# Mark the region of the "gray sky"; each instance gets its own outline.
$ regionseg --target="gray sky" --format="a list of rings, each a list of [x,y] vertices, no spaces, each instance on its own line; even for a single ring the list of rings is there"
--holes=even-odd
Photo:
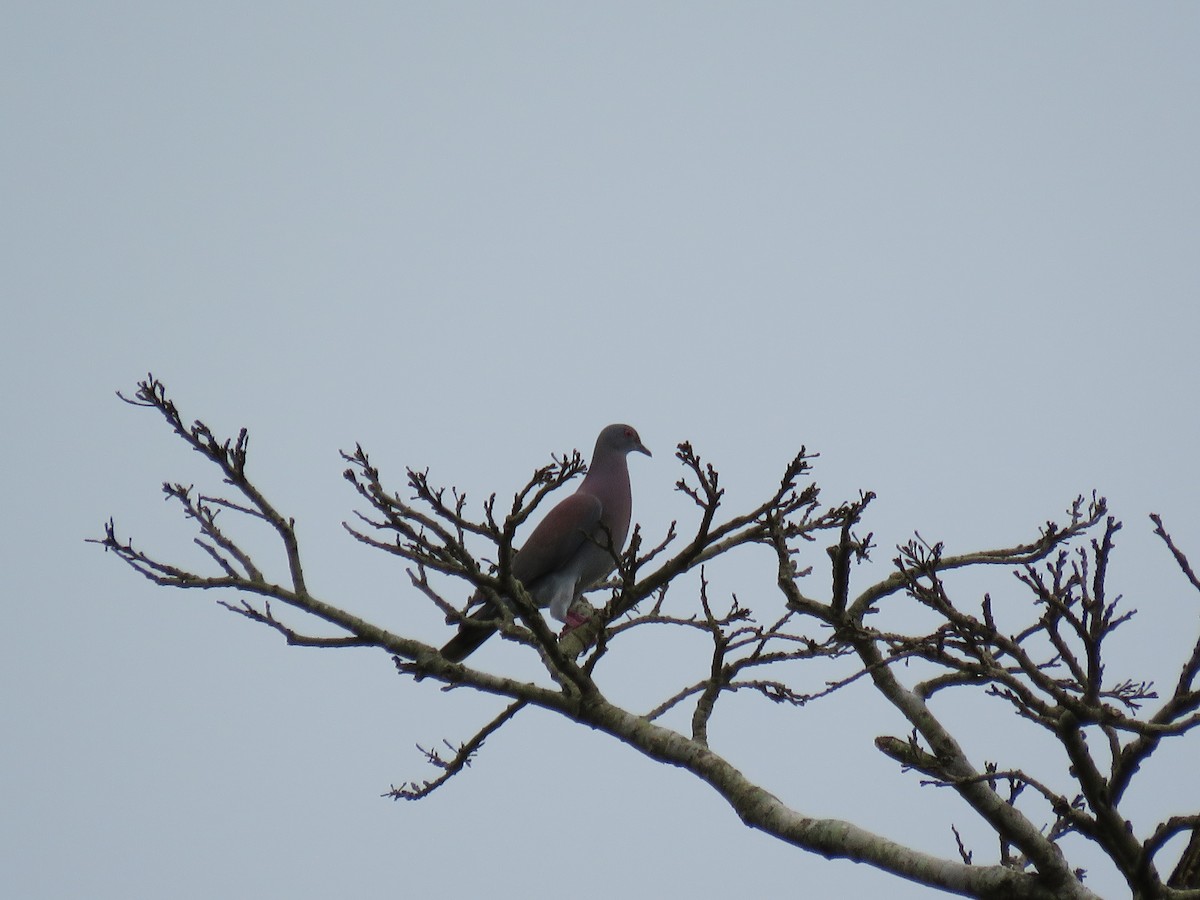
[[[507,498],[554,450],[589,449],[600,425],[631,421],[656,455],[632,460],[636,517],[652,535],[691,515],[671,448],[685,438],[723,471],[731,512],[761,500],[801,443],[823,454],[815,473],[829,502],[875,490],[876,576],[914,528],[960,552],[1028,540],[1078,492],[1099,489],[1125,521],[1113,581],[1144,614],[1125,636],[1127,674],[1170,679],[1195,632],[1197,603],[1149,533],[1153,510],[1200,559],[1194,466],[1200,227],[1200,7],[1192,4],[337,4],[9,4],[0,33],[4,440],[3,603],[0,884],[14,898],[535,896],[568,890],[573,897],[765,894],[928,896],[861,866],[823,861],[749,832],[706,787],[600,736],[532,712],[492,739],[472,770],[420,805],[379,799],[391,783],[429,776],[413,744],[466,739],[498,702],[400,681],[382,653],[296,650],[202,596],[156,590],[88,544],[109,514],[144,546],[199,564],[186,529],[156,492],[164,478],[212,485],[211,476],[149,416],[112,396],[152,369],[185,411],[222,430],[252,429],[252,470],[270,496],[300,523],[313,588],[326,600],[437,642],[445,629],[408,586],[400,566],[355,545],[339,528],[355,506],[336,452],[360,440],[397,485],[405,465],[429,466],[436,480]],[[711,727],[714,747],[804,813],[837,816],[951,856],[953,821],[990,860],[994,844],[952,798],[920,787],[870,746],[874,735],[908,730],[865,690],[791,713],[749,699],[728,704]],[[659,648],[641,644],[608,665],[602,687],[637,709],[692,678],[705,650],[682,640]],[[1009,714],[949,706],[975,759],[1040,757]],[[1169,786],[1191,764],[1172,746],[1133,800],[1136,826],[1196,806]],[[770,563],[750,553],[710,572],[715,591],[775,610]],[[1095,891],[1120,896],[1114,876],[1088,858]],[[501,647],[479,660],[521,671]],[[1020,603],[1005,575],[989,586]]]

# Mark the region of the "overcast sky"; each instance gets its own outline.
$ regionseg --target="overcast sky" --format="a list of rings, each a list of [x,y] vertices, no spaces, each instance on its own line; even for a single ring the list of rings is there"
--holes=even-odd
[[[671,450],[684,439],[721,469],[731,513],[762,500],[800,444],[822,453],[815,475],[830,502],[875,490],[876,576],[913,529],[957,552],[1027,541],[1078,492],[1099,489],[1124,521],[1112,578],[1142,615],[1121,644],[1128,676],[1170,679],[1195,633],[1197,603],[1150,534],[1147,513],[1160,512],[1182,546],[1200,558],[1195,462],[1200,272],[1200,7],[1194,4],[100,3],[7,3],[0,32],[0,277],[3,288],[3,639],[0,661],[0,888],[18,898],[526,896],[929,896],[862,866],[824,861],[747,830],[711,790],[598,734],[528,712],[491,740],[471,770],[421,804],[380,799],[391,783],[430,777],[414,745],[464,740],[500,703],[401,680],[381,652],[288,649],[277,635],[218,608],[215,596],[158,590],[85,541],[112,514],[123,533],[168,557],[202,566],[187,529],[157,492],[164,478],[215,487],[209,472],[150,415],[115,399],[148,371],[164,379],[184,412],[226,432],[251,428],[251,473],[300,528],[312,588],[324,599],[434,643],[447,633],[393,561],[359,547],[340,530],[356,506],[336,451],[362,441],[394,484],[409,464],[482,497],[509,497],[553,451],[585,450],[608,421],[634,423],[656,456],[632,459],[636,517],[651,535],[693,518]],[[873,736],[909,730],[864,689],[794,712],[739,696],[712,723],[713,747],[803,813],[839,817],[952,857],[954,822],[988,861],[995,845],[962,806],[898,771],[871,746]],[[696,677],[705,649],[682,640],[610,660],[601,687],[639,710]],[[1171,746],[1131,799],[1137,827],[1197,806],[1172,787],[1195,763]],[[710,572],[715,593],[777,611],[771,562],[750,553]],[[960,710],[975,764],[1048,749],[1015,741],[1016,719],[996,708],[989,722]],[[1086,856],[1095,891],[1121,896],[1114,874]],[[508,672],[513,656],[489,648],[478,661]],[[1021,602],[1008,576],[996,572],[991,589]],[[1066,765],[1050,751],[1039,758],[1056,778]]]

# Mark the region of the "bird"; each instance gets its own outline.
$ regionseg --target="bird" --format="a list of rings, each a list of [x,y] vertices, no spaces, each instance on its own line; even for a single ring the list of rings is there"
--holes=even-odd
[[[513,558],[510,572],[524,587],[539,608],[548,606],[552,617],[565,623],[568,631],[587,619],[571,612],[571,608],[584,591],[603,581],[616,567],[616,557],[624,548],[631,520],[632,502],[627,456],[632,451],[652,457],[635,428],[621,423],[606,426],[599,434],[587,473],[577,490],[554,506],[543,518]],[[463,661],[496,631],[496,626],[478,623],[497,619],[498,612],[492,602],[488,601],[469,617],[470,623],[460,623],[458,632],[440,651],[441,656],[454,663]]]

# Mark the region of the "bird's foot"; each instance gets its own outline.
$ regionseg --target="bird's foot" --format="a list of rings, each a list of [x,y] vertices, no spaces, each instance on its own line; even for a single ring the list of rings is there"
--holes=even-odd
[[[564,637],[571,632],[589,620],[590,616],[577,612],[573,609],[567,612],[564,626],[560,634],[560,638]]]

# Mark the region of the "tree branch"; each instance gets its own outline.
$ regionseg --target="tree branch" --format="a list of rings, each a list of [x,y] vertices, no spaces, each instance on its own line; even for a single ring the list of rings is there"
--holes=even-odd
[[[1138,898],[1200,898],[1200,815],[1176,815],[1156,825],[1141,843],[1119,806],[1130,784],[1167,736],[1183,737],[1200,725],[1200,636],[1184,662],[1172,693],[1149,715],[1142,708],[1159,695],[1145,679],[1109,676],[1108,638],[1137,614],[1107,592],[1118,529],[1102,497],[1076,498],[1063,525],[1047,522],[1033,542],[955,556],[918,535],[897,549],[893,573],[855,593],[855,568],[869,560],[873,536],[860,527],[875,494],[824,507],[815,484],[800,485],[815,457],[801,447],[767,500],[740,514],[726,515],[719,473],[685,441],[675,454],[685,473],[675,487],[700,511],[691,536],[679,545],[677,523],[647,552],[637,525],[625,550],[606,542],[617,566],[609,598],[587,623],[559,639],[511,570],[516,533],[551,495],[586,470],[578,452],[553,457],[518,490],[502,519],[491,494],[474,518],[465,493],[431,483],[428,469],[405,469],[405,494],[390,489],[362,446],[344,454],[346,479],[366,509],[344,528],[359,543],[403,559],[416,596],[436,608],[452,627],[479,621],[536,655],[549,682],[538,684],[450,662],[433,646],[376,625],[309,592],[294,522],[264,498],[247,473],[249,433],[221,440],[200,420],[187,425],[162,383],[149,374],[127,403],[154,410],[185,443],[215,466],[230,496],[169,482],[162,489],[196,528],[203,570],[165,561],[119,537],[111,518],[97,542],[140,575],[162,586],[240,593],[219,605],[281,634],[292,645],[319,648],[371,647],[390,653],[400,674],[507,698],[506,707],[462,745],[420,751],[441,772],[435,779],[394,785],[385,796],[420,800],[470,765],[486,739],[532,705],[613,736],[650,758],[687,770],[717,791],[747,825],[809,852],[857,861],[937,889],[984,898],[1092,898],[1058,842],[1071,833],[1100,846]],[[791,710],[868,681],[913,727],[908,740],[880,735],[875,745],[890,758],[927,776],[921,784],[950,789],[996,833],[1000,850],[997,864],[980,864],[952,824],[957,859],[939,859],[835,819],[818,819],[788,808],[709,747],[722,694],[749,693]],[[949,691],[980,690],[1057,740],[1074,779],[1067,791],[1055,760],[1051,777],[989,761],[978,771],[933,705]],[[680,687],[640,717],[609,702],[596,675],[614,642],[643,629],[680,629],[708,645],[704,669],[679,677]],[[781,604],[757,614],[734,593],[728,611],[718,614],[710,601],[708,571],[736,549],[755,545],[771,548]],[[990,593],[964,600],[956,586],[960,571],[1007,567],[1025,590],[1031,618],[1013,633],[998,626]],[[258,565],[238,538],[239,529],[267,525],[283,547],[287,571],[273,575]],[[881,631],[867,624],[885,601],[919,608],[933,630]],[[1191,831],[1191,841],[1165,886],[1154,859],[1172,837]],[[337,634],[303,632],[275,616],[274,603],[333,626]],[[1154,530],[1194,589],[1200,581],[1156,514]],[[681,703],[694,700],[689,737],[657,722]],[[813,547],[824,544],[830,561],[825,589],[811,587]],[[676,611],[682,578],[699,567],[699,589]],[[486,600],[497,613],[486,622],[472,608]],[[485,561],[468,544],[494,547],[495,563]],[[1033,823],[1048,808],[1054,817],[1043,827]],[[818,690],[806,675],[821,671]],[[1089,735],[1104,742],[1093,752]],[[914,684],[900,679],[911,668]]]

